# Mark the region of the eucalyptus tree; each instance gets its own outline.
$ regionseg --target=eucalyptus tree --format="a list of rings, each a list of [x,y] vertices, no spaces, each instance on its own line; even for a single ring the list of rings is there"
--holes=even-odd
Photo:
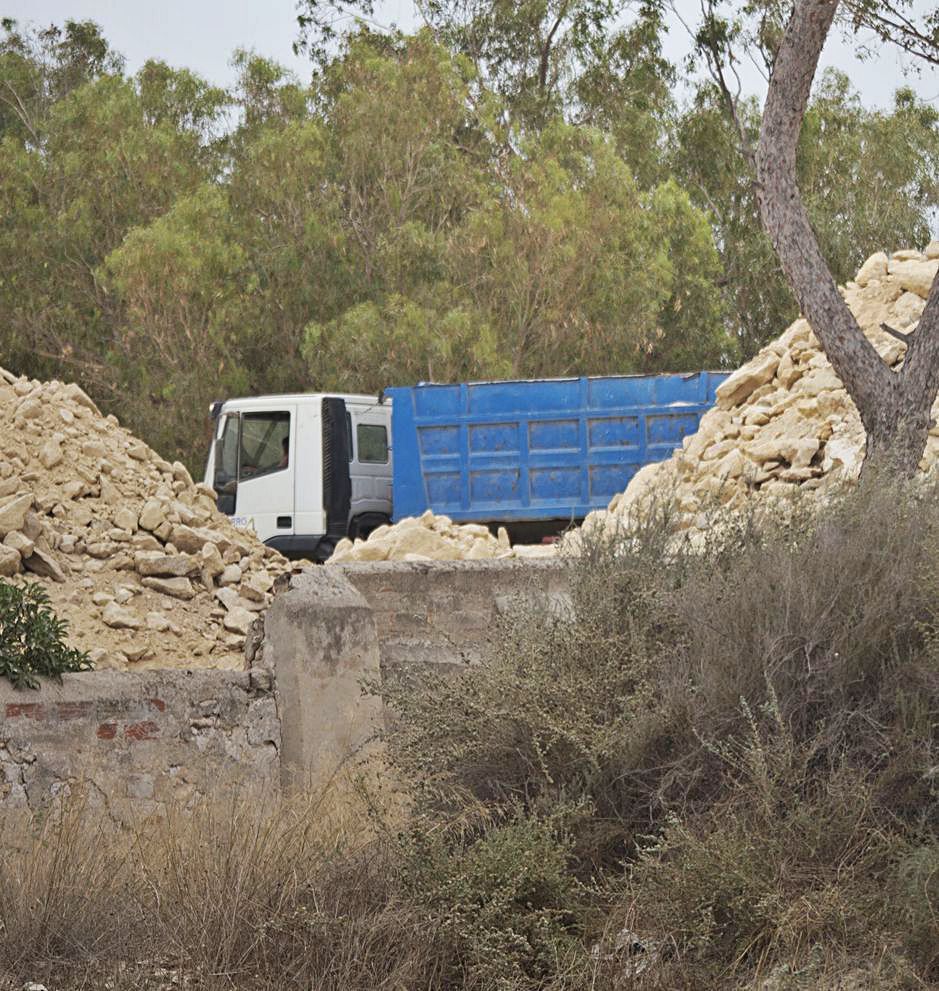
[[[865,470],[873,466],[911,476],[921,459],[931,422],[931,410],[939,388],[939,275],[935,278],[915,334],[910,337],[905,359],[899,370],[890,369],[866,337],[840,294],[819,245],[798,187],[796,163],[799,137],[819,57],[839,7],[838,0],[797,0],[774,60],[755,157],[758,200],[761,216],[787,278],[828,357],[856,405],[867,435]]]

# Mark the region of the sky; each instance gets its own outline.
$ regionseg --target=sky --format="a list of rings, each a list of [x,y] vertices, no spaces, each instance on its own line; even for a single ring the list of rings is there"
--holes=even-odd
[[[295,0],[140,0],[0,0],[0,15],[40,27],[70,19],[91,19],[100,24],[113,47],[126,57],[128,71],[135,72],[149,58],[159,58],[172,65],[189,67],[217,85],[230,85],[235,77],[229,60],[236,48],[247,48],[281,63],[304,79],[309,71],[306,59],[294,55],[291,46],[297,36]],[[855,58],[851,47],[833,32],[822,58],[823,66],[833,65],[847,72],[868,107],[888,107],[895,87],[910,83],[921,97],[939,106],[939,71],[927,71],[918,77],[904,75],[901,57],[892,46],[884,46],[883,55],[875,61],[861,63]],[[410,0],[383,0],[375,19],[385,25],[393,23],[408,30],[419,23]],[[666,50],[667,56],[678,63],[688,50],[688,36],[676,18],[672,18]],[[745,88],[762,96],[763,84],[755,70],[744,75]],[[692,23],[699,8],[698,0],[676,0],[679,11],[687,11],[687,20]],[[916,0],[915,8],[925,10],[932,0]]]

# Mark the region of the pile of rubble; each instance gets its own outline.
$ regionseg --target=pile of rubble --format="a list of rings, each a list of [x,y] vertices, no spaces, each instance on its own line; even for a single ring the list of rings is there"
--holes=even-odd
[[[243,667],[245,637],[258,614],[268,606],[276,576],[291,570],[290,562],[218,513],[211,488],[194,482],[182,463],[167,463],[110,416],[104,417],[77,384],[31,381],[0,369],[0,576],[10,581],[38,580],[45,586],[57,615],[68,622],[69,645],[89,651],[95,667]]]
[[[796,491],[820,495],[858,475],[864,454],[865,436],[857,411],[805,318],[798,320],[717,388],[717,405],[702,418],[697,433],[684,437],[683,446],[666,461],[644,467],[634,476],[625,492],[614,497],[606,511],[589,515],[586,526],[610,524],[636,511],[653,498],[676,500],[678,530],[703,531],[708,527],[712,508],[738,509],[756,500],[791,496]],[[895,369],[902,362],[907,344],[882,329],[883,324],[906,335],[914,331],[939,267],[939,242],[932,242],[924,253],[908,250],[875,254],[864,263],[853,281],[840,291],[861,327],[886,363]],[[939,425],[931,430],[921,468],[928,470],[939,460]],[[939,418],[939,402],[932,413]]]
[[[434,514],[429,510],[419,517],[408,517],[393,525],[380,526],[365,539],[341,540],[327,563],[332,564],[355,561],[490,560],[517,557],[544,557],[553,555],[556,551],[552,545],[511,545],[506,529],[499,527],[497,536],[493,536],[486,526],[479,524],[456,524],[447,516]]]

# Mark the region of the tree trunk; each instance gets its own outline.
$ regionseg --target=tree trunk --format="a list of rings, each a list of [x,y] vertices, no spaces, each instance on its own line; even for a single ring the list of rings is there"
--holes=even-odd
[[[913,475],[922,456],[930,424],[930,412],[939,387],[939,277],[934,282],[918,328],[911,339],[903,366],[896,372],[886,365],[867,339],[841,295],[822,256],[796,182],[796,151],[802,123],[819,57],[838,8],[838,0],[797,0],[770,78],[756,158],[757,194],[761,217],[791,287],[833,367],[857,407],[868,438],[864,472],[875,466],[894,474]]]

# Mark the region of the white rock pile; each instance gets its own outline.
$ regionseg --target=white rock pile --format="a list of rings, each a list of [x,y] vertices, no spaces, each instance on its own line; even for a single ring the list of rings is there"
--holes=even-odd
[[[836,486],[858,477],[866,439],[856,409],[805,319],[800,319],[718,387],[716,406],[703,417],[697,432],[684,438],[683,445],[666,461],[644,467],[634,476],[625,492],[614,497],[606,511],[590,515],[584,526],[607,525],[639,510],[653,498],[676,499],[678,529],[703,531],[709,524],[709,507],[720,506],[733,511],[759,500],[791,496],[795,492],[813,492],[820,497]],[[939,266],[939,241],[933,241],[924,252],[909,250],[872,255],[841,292],[864,332],[890,367],[901,365],[907,345],[881,329],[882,323],[905,334],[914,332]],[[932,428],[920,468],[928,471],[939,459],[939,426]],[[939,420],[939,402],[932,413]]]
[[[352,561],[490,560],[517,557],[548,557],[556,553],[552,545],[511,545],[506,529],[499,527],[497,536],[493,536],[486,526],[479,524],[456,524],[446,515],[436,515],[429,510],[419,517],[408,517],[393,525],[380,526],[365,539],[341,540],[326,564],[339,564]]]
[[[194,482],[181,462],[169,464],[110,416],[104,418],[90,398],[75,384],[29,380],[0,369],[0,579],[15,582],[37,580],[45,586],[57,614],[69,623],[69,644],[89,651],[96,667],[243,667],[246,633],[270,601],[275,577],[291,569],[291,563],[217,512],[213,490]]]

